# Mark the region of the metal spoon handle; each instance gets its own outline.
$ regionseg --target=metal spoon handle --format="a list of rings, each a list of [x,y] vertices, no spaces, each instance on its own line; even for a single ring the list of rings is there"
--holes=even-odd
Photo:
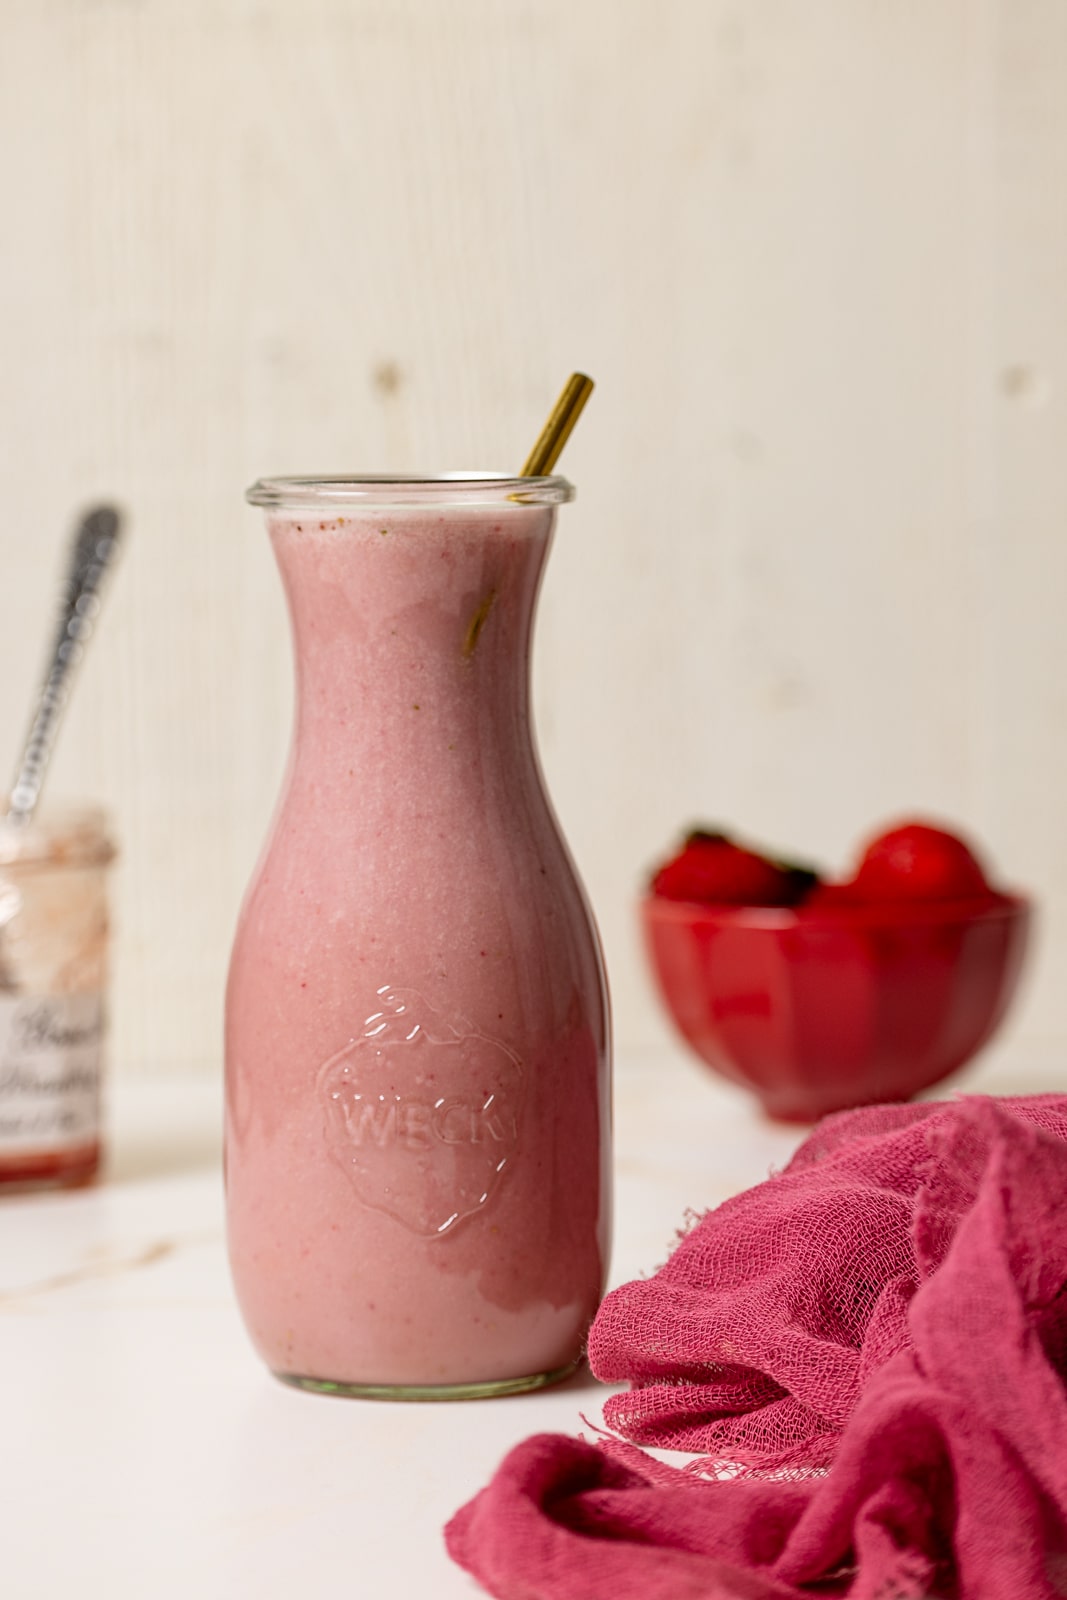
[[[57,631],[11,790],[7,820],[19,825],[29,821],[37,804],[60,718],[67,699],[71,679],[91,635],[99,609],[99,590],[119,544],[120,519],[116,509],[105,505],[90,510],[82,520],[73,539],[65,575]]]

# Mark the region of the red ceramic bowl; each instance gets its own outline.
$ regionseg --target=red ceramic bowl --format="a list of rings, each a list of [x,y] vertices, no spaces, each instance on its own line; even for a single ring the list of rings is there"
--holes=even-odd
[[[860,1104],[904,1100],[958,1069],[992,1036],[1014,994],[1027,942],[1031,908],[1024,897],[1012,895],[977,900],[790,909],[700,905],[647,896],[640,905],[646,944],[663,999],[682,1035],[711,1068],[756,1093],[769,1116],[790,1121],[809,1121],[833,1111]]]

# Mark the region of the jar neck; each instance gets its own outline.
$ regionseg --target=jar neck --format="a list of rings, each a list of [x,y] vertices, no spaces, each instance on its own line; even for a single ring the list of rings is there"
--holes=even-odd
[[[489,738],[503,750],[528,742],[529,660],[533,615],[555,512],[537,506],[500,513],[464,510],[431,516],[408,512],[385,519],[361,516],[308,524],[291,516],[271,516],[270,531],[287,594],[293,627],[298,695],[299,748],[327,762],[443,759],[449,750],[479,748],[484,759]]]

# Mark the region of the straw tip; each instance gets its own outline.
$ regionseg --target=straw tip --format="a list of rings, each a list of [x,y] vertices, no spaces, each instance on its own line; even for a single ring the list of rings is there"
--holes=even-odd
[[[539,476],[551,472],[594,386],[593,380],[585,373],[576,372],[571,374],[534,448],[523,467],[520,476]]]

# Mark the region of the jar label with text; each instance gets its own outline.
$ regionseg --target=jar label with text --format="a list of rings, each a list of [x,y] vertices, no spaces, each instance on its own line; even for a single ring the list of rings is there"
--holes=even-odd
[[[103,997],[95,993],[75,993],[46,996],[0,995],[0,1159],[11,1154],[60,1151],[92,1143],[98,1137],[103,1019]]]

